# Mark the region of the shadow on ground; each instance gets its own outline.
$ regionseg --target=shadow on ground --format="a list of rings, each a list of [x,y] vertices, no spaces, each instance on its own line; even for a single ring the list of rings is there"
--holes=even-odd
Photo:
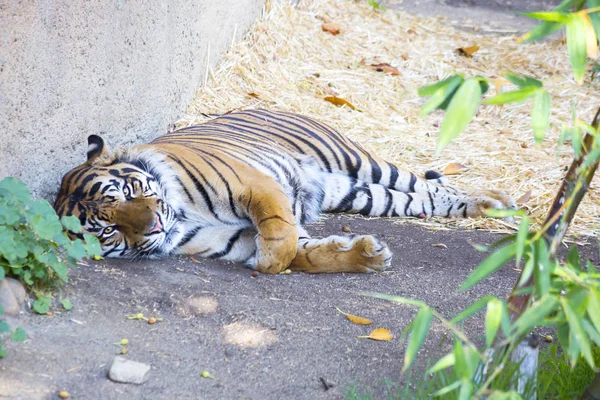
[[[92,263],[77,269],[63,292],[74,304],[73,310],[48,316],[28,314],[19,316],[18,323],[26,329],[30,340],[20,344],[8,344],[9,356],[0,362],[0,397],[27,399],[54,399],[58,390],[67,390],[74,399],[244,399],[341,399],[346,389],[356,381],[361,388],[373,387],[376,395],[384,395],[383,378],[402,382],[400,374],[404,345],[397,337],[390,342],[378,342],[355,337],[368,334],[373,327],[387,327],[398,337],[414,316],[414,309],[359,295],[360,291],[374,291],[422,299],[448,317],[482,296],[493,294],[504,297],[511,289],[518,274],[509,265],[472,290],[459,294],[456,289],[484,256],[473,248],[472,243],[489,244],[498,236],[483,232],[430,231],[414,226],[400,226],[387,219],[369,220],[337,216],[311,227],[312,234],[322,236],[339,233],[345,224],[356,234],[374,233],[382,237],[394,252],[393,268],[385,273],[366,275],[311,275],[299,273],[271,276],[261,274],[253,278],[251,270],[239,265],[205,261],[197,262],[188,257],[173,257],[161,260],[141,261],[112,260]],[[106,378],[108,366],[120,349],[118,341],[129,339],[127,358],[152,365],[148,381],[140,386],[115,383]],[[419,357],[422,363],[439,353],[447,330],[435,324]],[[352,325],[336,308],[372,319],[372,327]],[[125,317],[139,312],[165,320],[152,325]],[[482,318],[468,320],[465,326],[472,336],[482,334]],[[202,371],[209,371],[217,380],[201,378]],[[326,391],[320,378],[335,385]],[[587,253],[594,254],[594,246],[587,246]],[[450,346],[449,337],[443,346]]]

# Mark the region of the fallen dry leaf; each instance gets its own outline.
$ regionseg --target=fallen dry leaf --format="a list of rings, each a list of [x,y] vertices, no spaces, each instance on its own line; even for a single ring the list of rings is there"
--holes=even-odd
[[[508,130],[500,129],[499,132],[501,134],[508,135],[512,135],[513,133],[513,132]]]
[[[456,49],[456,50],[458,53],[459,54],[466,57],[472,57],[473,54],[479,50],[479,46],[478,45],[474,45],[472,46],[464,47]]]
[[[337,106],[341,106],[345,105],[354,110],[356,107],[346,100],[342,98],[335,96],[327,96],[323,98],[325,99],[324,100],[329,102]]]
[[[348,320],[355,324],[362,325],[368,325],[372,324],[372,321],[368,319],[358,316],[346,313],[342,311],[337,307],[336,306],[337,311],[346,316]]]
[[[450,163],[443,169],[442,173],[445,175],[454,175],[461,174],[469,170],[469,168],[461,164],[457,163]]]
[[[508,83],[508,81],[504,79],[500,78],[496,78],[495,80],[494,78],[494,83],[496,94],[500,94],[502,92],[502,88],[504,84]]]
[[[417,32],[413,29],[411,28],[406,31],[408,34],[417,34]]]
[[[517,198],[516,203],[519,205],[523,205],[527,203],[530,199],[533,191],[529,190],[518,199]]]
[[[322,25],[322,29],[323,31],[331,33],[333,35],[337,35],[341,32],[340,27],[338,24],[331,22],[327,22]]]
[[[259,95],[257,93],[253,92],[250,92],[246,94],[250,97],[256,98],[259,98]]]
[[[389,330],[382,328],[378,328],[374,330],[367,336],[357,336],[357,338],[366,338],[374,340],[383,341],[389,341],[393,339],[393,335]]]
[[[381,63],[377,64],[371,64],[369,67],[374,70],[380,72],[389,73],[392,75],[400,75],[400,71],[396,68],[392,66],[388,63]]]
[[[401,57],[403,60],[408,60],[409,56],[406,54],[402,54]]]
[[[435,243],[437,244],[432,244],[433,247],[439,247],[446,248],[447,250],[448,246],[447,245],[440,243]]]

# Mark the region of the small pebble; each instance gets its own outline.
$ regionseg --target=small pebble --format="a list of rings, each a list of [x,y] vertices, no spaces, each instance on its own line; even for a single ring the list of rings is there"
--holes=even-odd
[[[553,337],[550,335],[545,335],[544,337],[544,341],[548,343],[552,343],[553,341]]]
[[[342,227],[342,232],[346,233],[350,233],[351,231],[350,227],[346,225]]]
[[[252,277],[254,277],[254,278],[258,276],[258,272],[257,271],[253,271],[252,273]]]
[[[147,322],[149,323],[147,324],[153,324],[157,322],[156,318],[152,317],[150,317]]]
[[[113,361],[109,370],[108,376],[112,381],[124,383],[142,384],[147,380],[150,369],[150,365],[128,360],[121,356],[116,356]]]
[[[58,394],[58,396],[62,399],[67,399],[71,396],[70,395],[67,391],[60,391]]]

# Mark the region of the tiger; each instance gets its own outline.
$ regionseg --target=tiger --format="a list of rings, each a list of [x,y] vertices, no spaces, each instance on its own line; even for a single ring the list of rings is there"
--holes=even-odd
[[[372,235],[336,235],[323,238],[312,238],[303,227],[324,213],[352,213],[375,217],[481,217],[487,209],[515,209],[515,202],[504,192],[492,189],[469,193],[449,185],[447,176],[428,170],[422,178],[376,156],[324,123],[309,117],[292,113],[262,109],[251,109],[223,114],[198,125],[186,127],[163,135],[149,143],[110,151],[100,136],[90,135],[88,139],[87,160],[64,175],[54,206],[59,216],[77,216],[85,232],[98,237],[104,257],[138,258],[185,254],[244,263],[252,269],[269,274],[277,274],[287,269],[311,273],[378,272],[391,266],[392,254],[384,242]]]

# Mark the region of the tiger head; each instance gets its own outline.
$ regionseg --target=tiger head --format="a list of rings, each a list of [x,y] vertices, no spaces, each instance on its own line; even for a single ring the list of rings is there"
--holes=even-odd
[[[152,161],[152,150],[142,150],[123,150],[109,154],[101,137],[93,135],[88,138],[87,161],[69,172],[64,176],[54,207],[60,217],[70,215],[76,216],[81,222],[84,232],[96,235],[102,247],[103,257],[134,257],[155,256],[169,252],[170,248],[168,237],[176,222],[176,213],[165,201],[166,191],[161,182],[163,177]]]

